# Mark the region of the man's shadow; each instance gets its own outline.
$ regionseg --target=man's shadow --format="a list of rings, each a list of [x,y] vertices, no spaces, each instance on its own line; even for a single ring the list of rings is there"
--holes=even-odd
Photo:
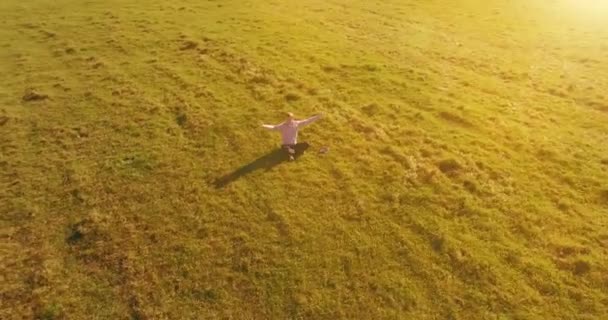
[[[268,170],[284,162],[288,161],[289,157],[287,151],[281,148],[277,148],[269,153],[241,167],[230,173],[218,178],[214,182],[214,186],[217,188],[222,188],[242,177],[258,169],[264,169]],[[309,143],[297,143],[294,147],[295,151],[294,158],[297,160],[309,147]]]

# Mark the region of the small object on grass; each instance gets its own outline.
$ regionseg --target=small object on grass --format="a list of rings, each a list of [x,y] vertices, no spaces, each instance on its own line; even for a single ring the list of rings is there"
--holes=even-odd
[[[320,154],[324,154],[328,153],[329,149],[327,146],[324,146],[320,148],[319,152]]]
[[[31,101],[44,100],[49,98],[48,95],[39,93],[32,89],[27,89],[22,99],[25,101]]]
[[[180,50],[185,51],[183,50],[188,50],[195,49],[198,45],[199,44],[193,41],[189,40],[188,41],[184,41],[181,47],[180,46]]]

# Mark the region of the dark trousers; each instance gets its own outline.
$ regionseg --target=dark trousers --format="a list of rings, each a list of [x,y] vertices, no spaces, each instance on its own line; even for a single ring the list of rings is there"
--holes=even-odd
[[[304,143],[290,144],[283,144],[281,148],[285,151],[286,155],[291,157],[296,158],[302,155],[306,149],[307,150],[309,148],[309,144],[305,142]]]

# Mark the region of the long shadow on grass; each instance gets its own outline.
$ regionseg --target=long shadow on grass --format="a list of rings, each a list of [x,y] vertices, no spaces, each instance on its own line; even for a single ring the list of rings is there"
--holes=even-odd
[[[219,178],[214,181],[215,188],[222,188],[242,177],[256,170],[263,169],[269,170],[274,167],[288,160],[288,156],[286,152],[280,148],[278,148],[263,156],[239,168],[234,171]],[[309,147],[309,143],[300,143],[295,146],[296,152],[294,156],[296,159],[303,155],[303,154]]]

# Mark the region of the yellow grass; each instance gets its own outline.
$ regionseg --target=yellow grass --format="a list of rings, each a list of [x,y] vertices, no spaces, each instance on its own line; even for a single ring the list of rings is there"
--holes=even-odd
[[[603,319],[608,313],[608,9],[601,1],[543,0],[488,1],[306,0],[178,1],[142,0],[81,1],[3,0],[0,5],[0,319]],[[280,137],[259,127],[261,123],[279,123],[285,110],[303,117],[322,111],[325,118],[301,131],[300,138],[311,146],[296,162],[282,162],[274,152]]]

